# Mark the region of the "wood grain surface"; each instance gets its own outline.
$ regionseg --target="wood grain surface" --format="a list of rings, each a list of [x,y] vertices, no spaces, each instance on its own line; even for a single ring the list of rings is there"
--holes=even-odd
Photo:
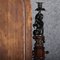
[[[26,8],[25,7],[26,11],[26,60],[32,60],[32,19],[31,14],[32,16],[31,7],[30,0],[25,0],[25,4]],[[27,54],[28,54],[28,55],[27,56]]]
[[[0,60],[31,60],[32,58],[32,52],[31,54],[32,50],[32,46],[31,48],[32,44],[31,41],[32,41],[31,37],[32,39],[31,35],[32,36],[31,34],[32,30],[31,31],[32,26],[31,28],[32,24],[31,26],[32,21],[31,16],[31,5],[29,0],[0,0]]]

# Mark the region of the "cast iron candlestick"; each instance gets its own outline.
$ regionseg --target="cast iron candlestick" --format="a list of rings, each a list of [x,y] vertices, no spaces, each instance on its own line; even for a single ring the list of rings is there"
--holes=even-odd
[[[49,51],[45,51],[44,43],[45,43],[44,30],[43,25],[44,27],[44,24],[42,20],[43,18],[43,13],[42,15],[41,11],[45,11],[44,7],[43,9],[42,6],[42,2],[37,2],[38,4],[38,8],[35,10],[38,11],[38,12],[35,17],[35,21],[33,25],[34,29],[33,34],[33,39],[36,41],[34,45],[33,58],[33,60],[45,60],[45,54],[49,53],[47,52]]]

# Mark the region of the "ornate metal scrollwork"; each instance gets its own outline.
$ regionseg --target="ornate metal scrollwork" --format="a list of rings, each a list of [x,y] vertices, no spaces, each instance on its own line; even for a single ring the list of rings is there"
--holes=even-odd
[[[38,8],[35,10],[38,11],[38,12],[35,17],[35,21],[33,25],[34,29],[33,34],[33,38],[36,42],[35,41],[34,47],[33,56],[34,60],[44,60],[45,58],[45,54],[49,52],[47,51],[45,51],[44,43],[45,43],[44,30],[44,26],[43,28],[44,24],[42,18],[43,20],[43,13],[42,15],[41,11],[45,11],[44,7],[43,9],[42,6],[42,2],[37,2],[38,4]]]

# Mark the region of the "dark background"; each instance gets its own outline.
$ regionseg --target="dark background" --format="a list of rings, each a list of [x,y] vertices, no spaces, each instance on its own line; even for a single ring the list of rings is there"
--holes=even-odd
[[[43,22],[44,20],[44,28],[45,42],[45,50],[48,50],[50,52],[48,53],[50,54],[46,55],[46,59],[44,60],[60,60],[60,0],[31,0],[32,10],[33,15],[32,13],[33,18],[32,16],[33,20],[33,24],[34,22],[34,18],[37,12],[35,10],[37,7],[36,1],[37,3],[38,1],[41,2],[42,1],[43,3],[44,1],[43,6],[46,10],[46,11],[42,12],[44,16]],[[34,41],[35,43],[34,39],[32,45],[34,45]],[[32,27],[32,29],[33,29],[33,28]],[[33,47],[32,48],[33,50]]]

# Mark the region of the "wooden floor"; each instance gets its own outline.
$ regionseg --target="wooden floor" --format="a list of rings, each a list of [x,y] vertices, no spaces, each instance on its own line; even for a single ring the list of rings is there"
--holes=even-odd
[[[25,7],[29,9],[27,10],[26,11],[26,17],[25,15],[24,6],[27,5],[29,2],[29,0],[27,2],[27,0],[0,0],[0,60],[31,60],[31,54],[30,54],[32,49],[31,48],[31,40],[30,42],[31,38],[31,13],[29,14],[28,15],[29,11],[28,10],[30,9],[30,5],[29,5]],[[28,3],[24,5],[23,2],[24,1],[26,2],[24,3]],[[27,55],[28,54],[30,55]]]

